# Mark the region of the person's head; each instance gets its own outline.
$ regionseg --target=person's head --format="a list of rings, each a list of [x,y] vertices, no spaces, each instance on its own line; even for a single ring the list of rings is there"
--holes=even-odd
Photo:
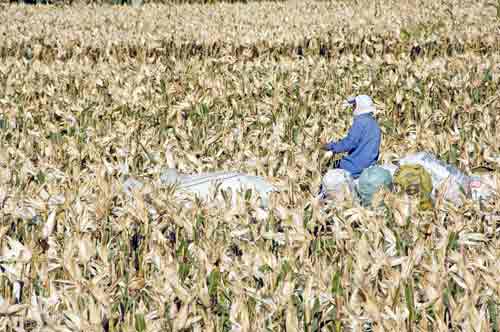
[[[355,115],[369,113],[374,113],[375,111],[375,106],[373,102],[372,98],[366,95],[359,95],[353,98],[349,98],[347,101],[354,111]]]

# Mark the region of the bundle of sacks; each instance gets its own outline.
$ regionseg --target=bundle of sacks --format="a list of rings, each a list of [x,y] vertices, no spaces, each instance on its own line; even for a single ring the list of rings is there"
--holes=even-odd
[[[372,206],[374,195],[383,188],[391,190],[392,186],[392,179],[391,172],[379,166],[373,166],[364,170],[358,179],[354,180],[350,173],[342,169],[333,169],[328,171],[323,178],[321,183],[320,198],[326,201],[332,201],[336,202],[347,201],[356,201],[366,207]]]
[[[461,206],[466,198],[476,201],[488,200],[496,195],[495,185],[490,177],[476,175],[468,176],[455,167],[444,163],[428,152],[411,154],[399,160],[398,165],[388,164],[366,168],[358,179],[354,180],[349,173],[341,169],[329,170],[323,178],[321,192],[322,198],[337,201],[351,199],[359,202],[362,206],[370,207],[376,193],[383,189],[392,190],[395,186],[400,188],[401,192],[418,199],[418,206],[420,210],[430,210],[438,198],[448,201],[457,206]]]

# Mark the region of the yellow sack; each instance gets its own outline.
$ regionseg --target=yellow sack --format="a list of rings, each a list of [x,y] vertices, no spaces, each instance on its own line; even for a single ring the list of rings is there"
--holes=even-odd
[[[433,188],[431,175],[420,165],[410,164],[412,165],[403,165],[398,169],[394,175],[393,182],[400,187],[407,195],[418,195],[419,199],[419,210],[430,210],[433,206],[431,196]]]

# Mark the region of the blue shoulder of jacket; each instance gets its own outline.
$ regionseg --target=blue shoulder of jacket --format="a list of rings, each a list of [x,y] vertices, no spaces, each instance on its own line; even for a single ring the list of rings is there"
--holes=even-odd
[[[375,119],[372,113],[364,113],[366,114],[362,114],[354,117],[355,120],[362,120]]]
[[[364,114],[357,116],[354,118],[354,122],[356,122],[360,124],[364,124],[376,121],[374,117],[370,114]]]

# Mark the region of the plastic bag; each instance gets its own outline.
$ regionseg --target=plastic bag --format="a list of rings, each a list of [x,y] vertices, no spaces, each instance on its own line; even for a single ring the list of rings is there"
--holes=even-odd
[[[357,189],[361,202],[362,206],[371,206],[374,194],[383,188],[390,189],[392,182],[392,178],[391,173],[387,170],[381,167],[373,166],[366,169],[361,173],[358,184]]]
[[[355,197],[356,190],[355,189],[354,181],[350,173],[342,169],[330,169],[323,177],[321,183],[321,192],[320,194],[323,199],[332,200],[337,202],[346,201],[353,201]]]
[[[403,191],[406,195],[418,197],[420,210],[427,210],[431,209],[433,205],[432,203],[431,194],[433,189],[431,176],[422,165],[408,164],[400,167],[396,173],[393,180],[395,184],[400,186]]]
[[[409,165],[414,164],[421,165],[431,175],[433,189],[431,195],[432,199],[435,200],[440,194],[446,200],[458,205],[463,204],[463,194],[468,195],[469,193],[469,189],[470,177],[469,177],[454,166],[445,163],[439,160],[432,154],[425,152],[421,152],[409,155],[399,160],[400,165]]]
[[[386,163],[382,165],[379,165],[379,167],[386,170],[390,173],[390,174],[392,178],[398,169],[398,166],[390,163]]]

